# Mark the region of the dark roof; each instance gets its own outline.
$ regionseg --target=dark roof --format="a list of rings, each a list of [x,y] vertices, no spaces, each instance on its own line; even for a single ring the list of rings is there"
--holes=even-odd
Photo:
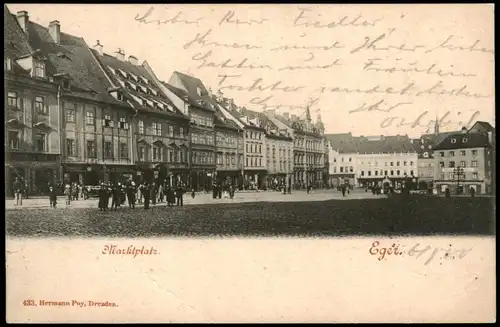
[[[297,119],[288,119],[285,117],[279,114],[275,114],[274,117],[279,121],[289,127],[294,129],[294,130],[308,135],[315,136],[317,137],[320,132],[318,128],[318,124],[311,124],[313,132],[306,132],[304,129],[305,125],[307,122],[306,120],[298,118],[297,116]],[[307,110],[306,116],[310,116],[309,109],[307,109],[308,111]],[[322,122],[321,124],[321,128],[323,128]]]
[[[495,129],[490,123],[483,121],[477,121],[469,130],[469,132],[473,131],[474,132],[494,132],[495,130]]]
[[[220,110],[216,110],[215,113],[215,127],[224,128],[239,131],[240,129],[238,125],[233,121],[229,119],[226,119],[222,113],[221,114]]]
[[[28,54],[32,52],[28,44],[27,36],[22,30],[18,23],[15,15],[11,14],[6,5],[4,5],[4,57],[6,57],[14,59],[20,56]]]
[[[399,135],[393,136],[387,136],[367,137],[363,136],[355,137],[350,133],[343,133],[341,134],[331,134],[325,135],[326,139],[332,144],[332,149],[341,153],[388,153],[415,152],[414,147],[410,139],[406,136]]]
[[[201,80],[195,77],[191,76],[176,71],[172,74],[171,81],[173,76],[177,77],[184,87],[186,91],[184,93],[188,97],[183,99],[190,104],[203,109],[213,112],[215,111],[215,105],[209,91],[205,87]],[[201,92],[201,97],[198,93],[198,87]]]
[[[265,131],[265,127],[264,122],[257,112],[252,111],[247,109],[243,107],[239,107],[233,103],[234,104],[230,104],[228,98],[221,98],[217,100],[214,96],[213,101],[224,107],[230,114],[243,124],[246,128],[250,128],[257,129]],[[260,125],[257,124],[249,120],[255,120],[257,117],[260,121]],[[248,117],[248,121],[244,119],[244,117]]]
[[[60,32],[60,44],[54,43],[47,28],[36,23],[30,21],[28,29],[29,41],[32,49],[40,50],[40,55],[46,58],[45,65],[46,74],[51,77],[57,74],[67,74],[70,80],[71,86],[71,94],[84,98],[96,101],[122,105],[126,104],[116,100],[106,91],[111,85],[91,53],[86,43],[82,38]]]
[[[449,135],[436,146],[434,150],[451,150],[456,149],[479,148],[486,148],[491,146],[488,139],[488,135],[483,133],[462,133],[458,132],[451,135]]]
[[[455,131],[453,132],[445,132],[437,134],[424,134],[419,138],[413,140],[414,148],[417,153],[419,158],[432,159],[434,152],[434,148],[443,140],[448,136],[459,132]]]
[[[96,50],[91,50],[94,55],[103,64],[101,65],[115,85],[123,90],[128,94],[127,99],[131,101],[134,107],[143,111],[181,117],[185,117],[180,111],[161,90],[158,85],[156,85],[154,77],[150,75],[146,68],[141,65],[136,65],[129,62],[120,60],[113,56],[104,53],[101,56]],[[144,105],[136,98],[142,98],[150,101],[154,103],[160,103],[164,106],[163,109]],[[137,90],[152,90],[151,94]],[[128,77],[122,76],[120,71],[124,72]],[[147,80],[147,84],[141,79],[142,78]],[[137,76],[137,82],[132,76]],[[125,85],[130,85],[130,87],[125,87]]]

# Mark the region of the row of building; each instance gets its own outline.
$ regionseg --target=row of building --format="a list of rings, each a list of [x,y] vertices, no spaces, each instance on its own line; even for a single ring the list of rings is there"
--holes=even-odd
[[[274,183],[324,185],[328,175],[325,159],[324,128],[320,118],[313,124],[308,109],[305,117],[256,112],[237,105],[233,99],[224,97],[222,93],[213,94],[198,78],[175,71],[167,82],[161,80],[146,61],[140,64],[137,58],[119,49],[113,54],[106,53],[99,41],[91,48],[83,38],[64,33],[64,27],[57,21],[50,22],[49,26],[42,26],[30,20],[28,12],[22,11],[12,15],[4,5],[4,47],[6,179],[9,186],[16,177],[23,178],[30,193],[42,193],[50,181],[66,181],[94,185],[101,181],[131,178],[138,179],[180,181],[197,190],[210,189],[214,181],[230,181],[237,186],[265,188]]]
[[[314,123],[308,108],[301,117],[273,111],[257,112],[238,105],[220,92],[213,93],[198,78],[175,71],[167,82],[158,77],[146,61],[140,64],[137,58],[119,49],[112,54],[106,53],[98,40],[91,48],[83,38],[67,34],[57,20],[45,26],[30,21],[28,12],[22,11],[12,15],[4,5],[4,46],[6,185],[8,194],[14,178],[19,177],[24,180],[30,193],[43,193],[49,182],[64,181],[94,185],[101,181],[124,179],[182,181],[195,190],[210,189],[214,181],[230,182],[239,187],[267,188],[280,183],[297,187],[309,185],[318,187],[333,186],[347,182],[355,186],[366,187],[388,182],[397,187],[409,179],[421,188],[438,188],[450,184],[454,166],[465,168],[463,181],[477,186],[479,192],[489,192],[494,178],[489,175],[493,171],[494,127],[480,121],[469,130],[452,133],[440,133],[436,123],[436,132],[412,141],[408,136],[355,137],[350,134],[326,134],[319,115]]]
[[[347,183],[361,187],[383,187],[384,183],[388,183],[397,188],[406,183],[411,183],[413,188],[423,190],[430,190],[438,194],[444,193],[447,188],[454,193],[458,188],[467,195],[472,187],[476,193],[495,194],[495,129],[487,122],[478,121],[469,129],[463,128],[459,131],[440,133],[438,123],[435,124],[434,133],[422,135],[419,139],[412,139],[407,136],[386,136],[354,137],[350,133],[326,135],[330,166],[329,171],[329,184],[334,186],[343,183]]]

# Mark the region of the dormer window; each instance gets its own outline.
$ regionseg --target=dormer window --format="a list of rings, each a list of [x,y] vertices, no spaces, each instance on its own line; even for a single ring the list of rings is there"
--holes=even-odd
[[[7,71],[11,71],[12,69],[12,60],[9,58],[5,58],[4,61],[4,69]]]
[[[462,143],[467,143],[467,138],[463,138],[462,141]]]
[[[37,77],[44,78],[45,76],[45,63],[41,61],[36,60],[34,63],[34,76]]]
[[[122,101],[124,101],[124,97],[122,93],[121,92],[117,92],[117,100]]]
[[[202,92],[200,87],[197,87],[197,92],[198,96],[202,97],[200,96],[202,96]]]
[[[456,139],[454,138],[452,138],[451,141],[452,144],[455,144],[456,143]]]
[[[69,90],[70,88],[70,82],[67,80],[63,80],[62,83],[62,88],[66,90]]]
[[[113,127],[113,125],[114,125],[110,115],[105,115],[103,121],[103,126],[106,127]]]

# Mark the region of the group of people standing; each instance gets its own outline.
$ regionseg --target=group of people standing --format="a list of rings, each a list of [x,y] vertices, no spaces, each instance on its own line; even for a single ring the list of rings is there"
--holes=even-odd
[[[220,198],[218,199],[222,198],[222,197],[224,193],[224,198],[228,198],[233,199],[234,197],[235,191],[235,187],[230,183],[226,184],[222,184],[219,182],[214,182],[212,189],[212,195],[213,199]],[[193,196],[194,198],[194,194],[193,192]]]
[[[161,184],[159,183],[148,183],[147,181],[137,184],[132,179],[125,183],[101,183],[98,193],[99,200],[98,206],[101,211],[109,210],[109,200],[111,196],[111,209],[117,210],[121,205],[128,201],[128,207],[134,209],[136,203],[144,203],[144,209],[149,209],[150,205],[155,205],[166,200],[168,206],[170,207],[177,203],[177,206],[183,206],[183,196],[185,192],[185,188],[183,183],[179,182],[175,188],[170,187],[170,185],[165,182]]]

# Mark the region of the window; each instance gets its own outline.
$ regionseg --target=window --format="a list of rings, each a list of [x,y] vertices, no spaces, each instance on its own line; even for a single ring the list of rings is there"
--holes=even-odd
[[[104,144],[104,154],[105,158],[113,158],[113,146],[112,142],[108,141],[105,141]]]
[[[477,150],[472,150],[471,153],[472,151],[472,156],[477,156]]]
[[[440,163],[439,161],[439,166],[440,168],[444,168],[445,166],[445,164],[442,160]]]
[[[454,178],[454,173],[453,172],[449,172],[448,175],[448,179],[453,180]]]
[[[8,132],[9,138],[9,148],[15,150],[19,150],[19,146],[20,142],[19,137],[19,132],[17,131],[10,131]]]
[[[138,126],[139,134],[144,134],[144,121],[140,120],[138,122]]]
[[[394,162],[390,162],[390,166],[394,166]]]
[[[169,125],[168,128],[168,133],[169,137],[174,137],[174,127],[171,125]]]
[[[336,167],[333,167],[333,172],[336,173]]]
[[[454,138],[452,138],[451,141],[452,144],[455,144],[456,143],[456,139]]]
[[[119,152],[120,158],[128,158],[128,148],[127,143],[123,142],[121,142]]]
[[[340,167],[340,172],[343,173],[343,171],[344,167]]]
[[[467,138],[463,138],[462,141],[462,143],[467,143]]]
[[[153,135],[160,136],[162,135],[162,128],[161,123],[153,122],[152,125],[153,131]]]
[[[18,96],[16,92],[8,92],[7,95],[7,103],[9,107],[19,108]]]
[[[335,159],[334,157],[333,162],[336,163],[336,158]]]
[[[89,125],[93,125],[95,124],[94,113],[93,111],[87,111],[86,114],[86,124]]]
[[[162,149],[159,147],[154,146],[153,149],[153,161],[162,161]]]
[[[455,152],[454,151],[450,151],[449,154],[450,158],[451,157],[455,156]]]
[[[463,150],[461,151],[460,152],[461,157],[462,156],[466,156],[466,152],[467,151]]]
[[[378,171],[375,171],[375,176],[378,176]]]
[[[41,77],[41,78],[45,77],[45,63],[40,61],[35,61],[34,74],[37,77]]]
[[[12,70],[12,60],[9,58],[4,58],[4,69],[8,71]]]
[[[471,163],[471,167],[478,167],[478,161],[472,161]]]
[[[36,135],[35,133],[35,150],[38,151],[42,152],[46,151],[46,135],[41,133],[37,133]]]
[[[400,162],[398,161],[397,160],[396,166],[400,166]]]
[[[68,157],[72,157],[76,156],[76,151],[75,140],[71,139],[67,139],[66,142],[66,147],[67,155]]]
[[[120,117],[119,126],[120,129],[123,129],[128,130],[128,122],[127,122],[125,117]]]
[[[96,158],[95,141],[93,140],[87,140],[87,154],[88,158]]]
[[[70,89],[70,84],[68,80],[63,80],[62,83],[62,88],[68,90]]]
[[[461,161],[460,163],[460,167],[465,168],[466,166],[466,162],[465,161]]]
[[[440,180],[445,180],[445,174],[446,173],[442,172],[440,174]]]
[[[478,173],[477,172],[473,172],[472,175],[472,179],[473,179],[477,180],[478,178]]]
[[[353,168],[351,165],[349,168],[350,173],[351,172],[353,172]]]
[[[429,153],[428,152],[424,152],[423,155],[424,158],[428,158],[429,157]]]
[[[349,160],[350,163],[352,160],[352,158],[350,156],[348,160]]]
[[[449,168],[454,168],[455,166],[455,162],[454,161],[450,161],[448,164]]]
[[[403,166],[406,166],[407,164],[407,162],[405,160],[403,163]]]
[[[138,157],[139,161],[144,161],[145,159],[145,147],[143,146],[139,146],[138,149]]]
[[[105,127],[111,127],[112,129],[113,125],[114,125],[110,115],[106,115],[104,116],[103,125]]]
[[[179,134],[180,138],[184,138],[184,129],[183,127],[179,127]]]
[[[394,171],[392,169],[390,172],[391,177],[392,176],[394,175]]]
[[[440,156],[443,157],[445,156],[445,153],[444,152],[440,152]]]
[[[235,159],[236,161],[235,154],[232,154],[231,157],[231,165],[235,166],[233,165],[235,165]]]
[[[361,171],[361,176],[364,176],[364,171]]]
[[[397,170],[397,174],[399,177],[400,173],[400,170]]]
[[[36,112],[39,114],[47,114],[47,109],[44,102],[44,98],[41,96],[37,96],[36,95],[34,104]]]
[[[386,176],[388,175],[388,171],[386,169],[384,172],[385,177]]]
[[[75,104],[71,103],[66,103],[65,106],[65,116],[66,122],[75,122]]]

